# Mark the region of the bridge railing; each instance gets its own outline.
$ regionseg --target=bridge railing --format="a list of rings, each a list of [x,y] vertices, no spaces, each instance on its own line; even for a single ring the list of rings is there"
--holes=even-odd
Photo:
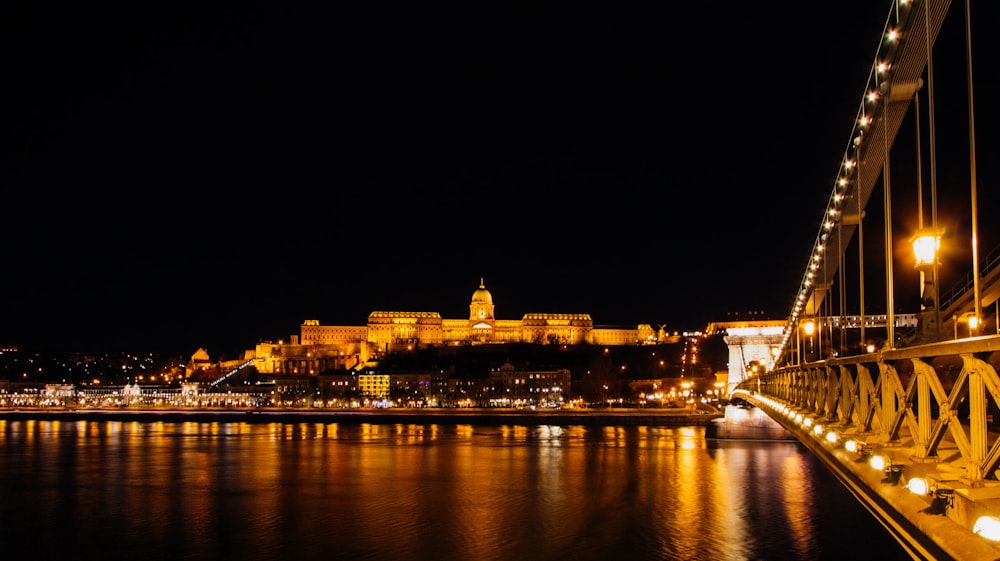
[[[962,278],[940,296],[939,300],[941,303],[939,307],[943,310],[950,308],[955,302],[955,301],[974,287],[975,277],[974,273],[970,271]],[[984,265],[980,269],[980,278],[985,277],[1000,265],[1000,245],[992,251],[991,251],[983,261]]]
[[[904,447],[917,461],[948,462],[972,487],[980,487],[990,480],[996,481],[1000,458],[1000,441],[997,424],[1000,420],[1000,380],[997,371],[1000,361],[1000,336],[985,336],[882,351],[875,353],[786,366],[745,379],[736,386],[735,391],[765,397],[787,405],[811,417],[815,422],[838,427],[842,433],[864,439],[869,444]]]

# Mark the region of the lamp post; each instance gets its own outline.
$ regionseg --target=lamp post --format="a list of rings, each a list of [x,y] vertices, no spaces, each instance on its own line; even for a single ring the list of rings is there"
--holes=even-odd
[[[979,318],[976,312],[968,312],[960,316],[956,315],[953,319],[954,323],[954,338],[958,340],[958,323],[963,322],[968,324],[968,337],[974,337],[979,326]]]
[[[939,231],[925,229],[920,231],[911,238],[915,260],[915,267],[920,273],[922,287],[921,298],[920,332],[918,336],[922,342],[936,341],[939,337],[937,306],[934,280],[934,272],[939,263],[938,259],[939,255],[941,235]]]
[[[813,344],[813,335],[816,329],[816,322],[812,319],[807,319],[803,325],[803,330],[807,338],[806,362],[810,362],[814,351]]]
[[[972,229],[972,244],[974,295],[974,313],[977,323],[982,314],[981,305],[980,275],[978,253],[978,216],[976,170],[975,122],[973,100],[973,81],[971,51],[971,15],[969,5],[969,0],[965,0],[965,27],[966,49],[968,103],[969,117],[970,173]],[[973,328],[971,321],[969,329]]]
[[[794,365],[797,366],[801,365],[802,361],[802,352],[801,333],[801,329],[796,325],[795,334],[795,350]]]

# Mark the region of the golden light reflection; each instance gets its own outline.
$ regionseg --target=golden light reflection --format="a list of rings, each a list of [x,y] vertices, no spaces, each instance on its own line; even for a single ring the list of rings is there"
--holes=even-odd
[[[362,440],[371,441],[376,441],[382,438],[384,425],[367,423],[363,423],[359,426],[361,427],[360,436]]]
[[[472,437],[475,431],[473,425],[465,424],[460,424],[455,426],[457,436],[461,438],[466,439]]]
[[[805,558],[810,549],[811,537],[815,535],[816,529],[811,522],[812,518],[807,507],[810,503],[810,482],[805,473],[802,456],[798,454],[791,454],[785,458],[780,468],[781,474],[777,479],[782,497],[780,504],[784,506],[786,513],[786,518],[792,531],[794,543],[788,544],[799,553],[791,557]]]
[[[746,553],[743,545],[751,542],[744,516],[751,496],[745,492],[746,479],[749,475],[746,470],[725,469],[730,463],[721,459],[713,464],[716,469],[711,473],[716,484],[709,487],[706,494],[711,504],[718,505],[717,513],[722,519],[721,527],[728,533],[723,539],[715,540],[723,547],[721,559],[746,559]],[[747,450],[742,448],[737,450],[719,449],[716,455],[723,456],[747,455]]]
[[[697,527],[705,513],[705,490],[698,484],[675,484],[670,487],[676,490],[676,501],[675,505],[676,519],[675,524],[679,527]],[[693,436],[684,429],[679,429],[674,432],[675,449],[674,458],[675,466],[672,472],[684,477],[691,477],[697,479],[695,475],[701,466],[698,453],[688,448],[683,444],[685,440],[690,440]],[[687,533],[681,537],[682,542],[676,546],[680,551],[693,552],[698,551],[700,538],[697,532]]]
[[[812,554],[800,536],[812,536],[812,495],[803,479],[807,466],[794,453],[790,458],[737,443],[711,444],[700,427],[497,426],[400,424],[389,425],[318,423],[100,423],[63,421],[61,425],[33,423],[34,434],[18,436],[18,446],[31,439],[43,440],[59,437],[84,450],[78,457],[89,457],[88,482],[73,499],[81,504],[113,504],[129,514],[121,533],[145,532],[153,544],[168,542],[178,530],[156,520],[182,520],[185,538],[215,545],[222,525],[239,530],[240,538],[227,546],[238,552],[278,553],[291,537],[308,536],[331,544],[348,535],[352,546],[379,558],[401,558],[400,551],[428,551],[442,538],[411,531],[433,519],[433,528],[448,528],[448,558],[503,559],[522,557],[510,555],[511,536],[534,532],[540,537],[531,557],[541,559],[568,558],[588,551],[587,539],[600,543],[630,534],[639,515],[649,527],[663,559],[751,559],[754,537],[746,534],[752,517],[766,511],[792,523],[796,538],[788,547]],[[0,446],[26,425],[0,421]]]
[[[689,450],[693,450],[700,447],[700,446],[704,441],[693,427],[682,427],[679,431],[680,438],[678,439],[679,445],[682,449]]]
[[[501,427],[501,433],[506,440],[524,440],[528,435],[528,428],[522,425],[505,425]]]

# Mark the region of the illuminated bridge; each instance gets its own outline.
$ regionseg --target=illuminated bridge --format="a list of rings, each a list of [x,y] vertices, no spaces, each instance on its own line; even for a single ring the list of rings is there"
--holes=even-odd
[[[731,400],[750,403],[792,434],[824,462],[915,559],[1000,559],[1000,376],[1000,333],[996,251],[980,259],[976,181],[973,42],[975,6],[946,0],[893,1],[848,144],[786,324],[771,336],[770,352],[758,357],[754,369],[740,367],[737,379],[730,378]],[[940,64],[962,65],[967,71],[968,125],[969,201],[971,205],[971,232],[963,255],[971,256],[971,273],[953,288],[941,290],[941,264],[954,255],[939,255],[943,230],[938,223],[935,160],[934,93],[934,68]],[[917,231],[893,232],[889,157],[904,153],[913,159],[918,186]],[[944,22],[961,21],[965,27],[961,60],[945,61],[933,56]],[[903,295],[894,279],[893,261],[901,241],[913,245],[912,294]],[[883,248],[864,247],[864,227],[882,228]],[[896,296],[911,297],[920,310],[912,314],[896,314]],[[917,140],[897,138],[905,120],[915,118]],[[876,267],[870,266],[872,254],[883,259]],[[879,211],[866,213],[871,198]],[[848,279],[847,269],[857,270],[856,278]]]

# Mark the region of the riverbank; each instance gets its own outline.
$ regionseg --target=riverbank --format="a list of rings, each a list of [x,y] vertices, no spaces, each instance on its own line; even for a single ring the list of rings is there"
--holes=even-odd
[[[320,410],[242,409],[197,410],[177,409],[88,409],[68,410],[34,409],[0,410],[0,420],[24,420],[170,422],[334,423],[414,423],[496,425],[591,425],[600,426],[615,425],[638,426],[702,426],[724,416],[720,413],[667,408],[643,409],[546,409],[532,410],[444,408],[440,409],[324,409]]]

